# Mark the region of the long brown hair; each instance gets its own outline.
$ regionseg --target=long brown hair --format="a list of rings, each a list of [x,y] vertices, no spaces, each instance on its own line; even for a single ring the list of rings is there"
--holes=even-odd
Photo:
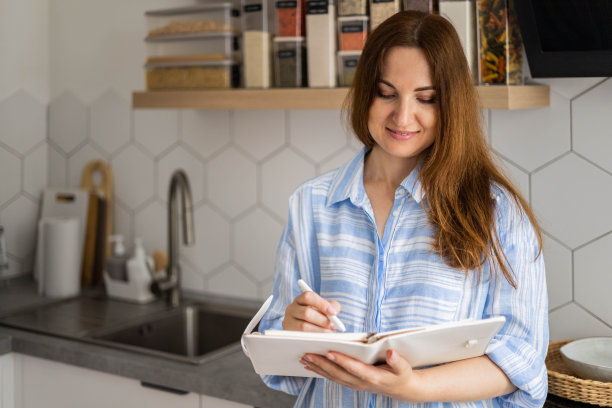
[[[413,11],[404,11],[394,15],[382,23],[368,38],[359,61],[345,105],[353,132],[366,147],[372,147],[375,143],[368,130],[368,114],[379,87],[385,54],[393,47],[414,47],[423,50],[429,65],[439,109],[438,132],[433,144],[426,150],[419,176],[428,202],[427,214],[435,232],[433,247],[449,266],[465,270],[476,269],[479,275],[486,260],[490,260],[495,268],[499,268],[510,284],[516,287],[516,281],[501,246],[495,224],[495,209],[490,187],[495,184],[506,190],[528,217],[535,229],[539,243],[538,256],[541,250],[541,233],[534,215],[528,204],[517,190],[495,165],[482,129],[479,111],[479,104],[471,74],[458,36],[450,22],[440,16]]]

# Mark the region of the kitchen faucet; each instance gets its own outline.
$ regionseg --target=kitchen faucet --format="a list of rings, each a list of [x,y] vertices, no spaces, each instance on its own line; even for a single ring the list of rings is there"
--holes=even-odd
[[[167,297],[168,304],[174,307],[178,306],[180,302],[180,291],[181,277],[179,261],[179,249],[178,224],[179,210],[177,202],[179,192],[180,193],[182,206],[181,211],[183,227],[183,241],[185,245],[190,246],[194,243],[193,205],[190,186],[187,176],[183,170],[175,170],[170,181],[168,197],[168,258],[167,275],[164,280],[152,282],[151,291],[156,294],[165,293]]]
[[[8,269],[8,259],[6,249],[4,230],[4,226],[0,226],[0,272],[3,270]]]

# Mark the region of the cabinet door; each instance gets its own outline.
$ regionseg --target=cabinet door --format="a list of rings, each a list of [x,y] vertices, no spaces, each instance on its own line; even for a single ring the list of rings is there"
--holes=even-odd
[[[200,395],[200,408],[252,408],[252,406],[242,404],[226,400],[216,398],[204,395]]]
[[[56,408],[86,407],[91,408],[126,407],[141,407],[154,408],[158,407],[187,408],[199,408],[199,395],[194,393],[179,395],[142,387],[139,381],[79,367],[28,356],[23,356],[22,408],[37,408],[41,407]]]
[[[14,361],[13,354],[11,353],[0,356],[0,408],[13,408],[15,405],[15,384],[14,380],[15,378]]]

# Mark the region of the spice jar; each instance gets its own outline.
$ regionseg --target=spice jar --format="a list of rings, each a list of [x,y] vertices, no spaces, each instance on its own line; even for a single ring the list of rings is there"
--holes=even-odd
[[[440,15],[448,19],[453,25],[459,36],[470,69],[475,76],[477,65],[476,38],[476,13],[474,0],[439,0],[439,11]]]
[[[399,0],[370,0],[370,22],[371,30],[375,30],[378,25],[391,16],[395,14],[400,11],[400,4]]]
[[[477,0],[478,12],[479,84],[495,84],[518,85],[523,83],[522,64],[522,40],[512,0]]]
[[[352,83],[355,73],[358,62],[361,55],[361,51],[338,51],[338,86],[343,87],[350,87]]]
[[[275,83],[275,87],[302,87],[306,85],[306,64],[305,39],[302,37],[276,37],[274,40],[274,61]]]
[[[338,6],[338,15],[341,16],[364,15],[367,15],[368,11],[367,8],[368,0],[340,0]]]
[[[305,35],[305,0],[282,0],[276,2],[276,12],[277,36],[282,37],[300,37]]]
[[[415,10],[424,12],[429,13],[438,13],[438,0],[403,0],[404,10]]]
[[[362,50],[365,44],[368,32],[368,24],[369,18],[366,16],[353,16],[349,17],[338,17],[338,34],[339,50],[347,51],[350,50]]]
[[[308,80],[309,87],[335,87],[336,83],[336,25],[335,5],[333,0],[307,0],[306,5],[306,16],[307,46]]]

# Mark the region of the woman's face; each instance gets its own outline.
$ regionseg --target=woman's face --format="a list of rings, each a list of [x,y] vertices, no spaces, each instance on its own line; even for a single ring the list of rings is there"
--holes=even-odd
[[[378,91],[369,110],[368,123],[368,129],[376,144],[373,148],[380,150],[390,159],[394,158],[409,159],[414,167],[420,156],[433,142],[437,133],[438,110],[437,96],[432,82],[430,68],[423,53],[419,48],[405,47],[392,47],[387,53],[384,60],[383,69],[378,87]]]

